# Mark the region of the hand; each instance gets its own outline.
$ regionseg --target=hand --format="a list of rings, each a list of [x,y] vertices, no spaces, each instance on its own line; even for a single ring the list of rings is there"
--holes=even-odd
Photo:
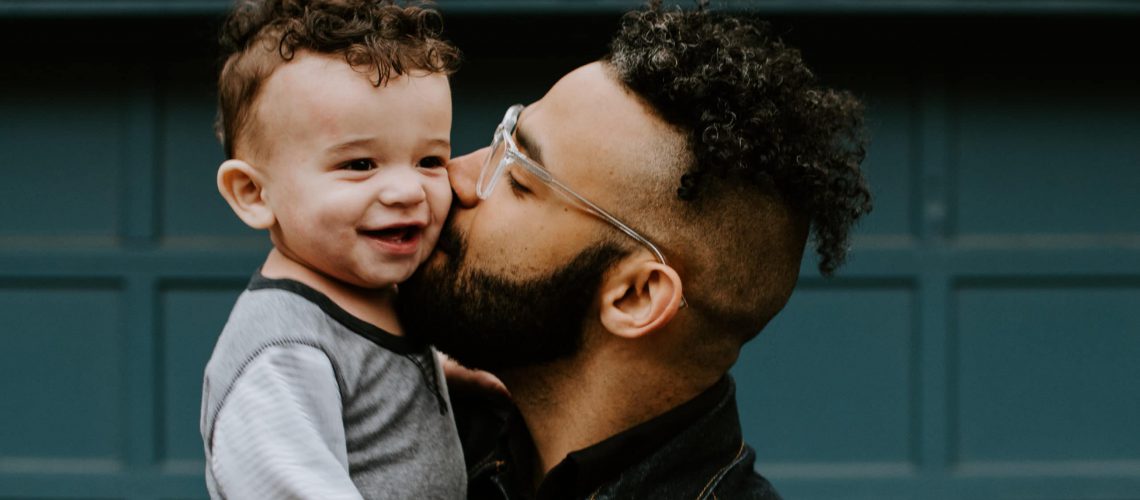
[[[504,397],[510,399],[510,394],[505,385],[495,376],[485,371],[466,368],[445,354],[437,351],[437,355],[441,364],[448,386],[449,392],[470,396],[496,398]]]

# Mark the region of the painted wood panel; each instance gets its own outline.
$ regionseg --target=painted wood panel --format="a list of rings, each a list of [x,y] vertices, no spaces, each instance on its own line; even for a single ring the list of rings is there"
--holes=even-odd
[[[110,68],[99,64],[65,63],[43,68],[18,67],[4,71],[0,79],[0,118],[0,151],[4,152],[4,182],[0,184],[0,237],[14,239],[51,238],[80,238],[108,243],[117,233],[126,136],[124,96]],[[89,83],[80,87],[69,82],[75,75],[85,75]]]
[[[1104,17],[1086,3],[1081,17],[939,17],[955,8],[927,11],[920,17],[881,16],[837,3],[800,8],[777,2],[767,11],[827,80],[843,84],[867,99],[872,142],[866,168],[876,195],[876,210],[859,228],[848,266],[834,281],[818,278],[811,258],[805,259],[800,287],[782,315],[742,353],[736,373],[744,431],[759,453],[758,468],[790,499],[1137,499],[1140,488],[1139,372],[1140,306],[1139,81],[1122,47],[1140,46],[1140,17]],[[0,74],[0,336],[0,498],[204,498],[198,420],[201,371],[233,300],[268,249],[264,235],[240,225],[216,194],[213,177],[221,152],[214,139],[212,23],[221,3],[120,2],[121,11],[74,6],[70,15],[28,2],[0,3],[0,41],[14,50]],[[594,2],[573,16],[502,14],[505,3],[489,2],[448,19],[448,28],[466,54],[465,67],[453,80],[456,153],[484,146],[507,105],[535,100],[566,71],[601,54],[618,6]],[[71,54],[48,65],[44,54]]]
[[[914,459],[915,385],[915,332],[913,288],[903,283],[886,282],[818,289],[813,286],[796,291],[785,311],[746,348],[733,372],[737,382],[742,421],[747,423],[746,438],[757,450],[764,463],[760,468],[776,467],[788,474],[820,466],[862,468],[870,464],[907,468]]]
[[[113,282],[0,280],[0,322],[3,326],[6,346],[0,353],[0,392],[3,396],[3,424],[0,428],[0,472],[4,465],[62,470],[81,471],[90,466],[102,469],[116,465],[124,457],[122,418],[125,402],[124,379],[121,372],[123,335],[121,327],[124,312],[122,288]]]
[[[955,344],[956,389],[951,395],[956,409],[955,462],[967,467],[982,463],[1091,461],[1108,463],[1126,461],[1140,466],[1140,435],[1134,430],[1140,419],[1140,397],[1127,389],[1140,379],[1140,316],[1140,281],[1068,282],[1062,280],[967,283],[956,289]]]

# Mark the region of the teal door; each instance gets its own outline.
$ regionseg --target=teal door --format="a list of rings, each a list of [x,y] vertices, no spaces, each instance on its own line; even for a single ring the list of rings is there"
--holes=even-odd
[[[876,195],[876,212],[861,226],[847,267],[834,280],[819,279],[809,258],[788,309],[744,351],[734,371],[746,435],[759,454],[758,467],[788,499],[1140,499],[1140,88],[1133,48],[1140,45],[1140,2],[804,1],[745,2],[770,17],[828,82],[854,89],[867,99],[873,144],[866,168]],[[0,76],[0,406],[0,498],[172,499],[205,497],[198,417],[202,369],[233,301],[268,249],[264,237],[241,226],[215,192],[214,173],[222,154],[212,135],[215,25],[227,2],[0,1],[0,39],[6,49]],[[554,0],[543,2],[443,0],[448,31],[468,56],[454,82],[456,152],[484,146],[507,105],[535,100],[566,71],[601,54],[620,10],[636,2]]]

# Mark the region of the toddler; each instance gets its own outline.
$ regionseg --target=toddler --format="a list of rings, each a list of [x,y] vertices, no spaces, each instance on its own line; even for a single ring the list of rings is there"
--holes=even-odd
[[[438,37],[438,13],[381,0],[269,0],[237,4],[227,20],[221,37],[226,58],[219,79],[219,132],[228,159],[218,169],[217,184],[222,196],[245,225],[267,230],[274,247],[237,302],[206,367],[200,428],[205,446],[207,487],[212,498],[249,499],[304,498],[464,498],[466,485],[462,454],[438,361],[431,347],[402,335],[392,304],[398,283],[406,279],[432,251],[452,200],[445,166],[450,156],[451,101],[448,77],[458,65],[458,51]]]

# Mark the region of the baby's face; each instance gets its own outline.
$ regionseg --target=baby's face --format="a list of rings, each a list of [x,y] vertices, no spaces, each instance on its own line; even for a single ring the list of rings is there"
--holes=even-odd
[[[405,280],[432,253],[451,202],[451,191],[445,166],[450,156],[451,101],[448,77],[439,74],[397,77],[388,81],[386,86],[374,87],[370,80],[376,74],[356,71],[340,57],[299,52],[293,61],[277,69],[265,84],[253,119],[259,120],[259,164],[267,179],[263,186],[264,195],[277,221],[270,231],[276,247],[287,257],[319,273],[359,287],[378,288]]]

